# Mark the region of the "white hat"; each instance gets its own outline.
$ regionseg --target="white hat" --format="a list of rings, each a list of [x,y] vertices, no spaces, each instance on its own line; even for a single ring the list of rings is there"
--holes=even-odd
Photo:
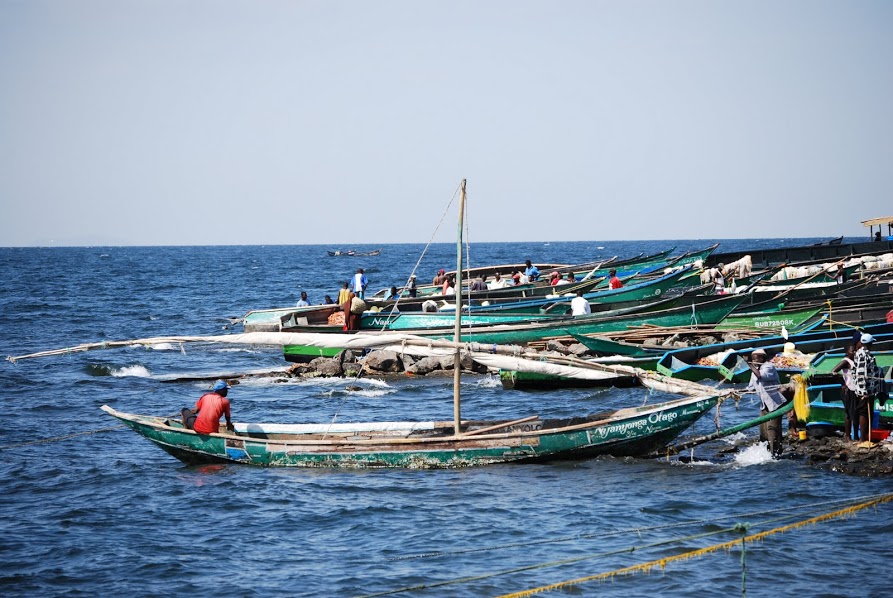
[[[752,356],[761,355],[766,356],[766,352],[763,348],[758,348],[752,352]]]
[[[871,343],[875,340],[874,339],[872,335],[868,333],[863,333],[860,338],[860,343],[865,344]]]

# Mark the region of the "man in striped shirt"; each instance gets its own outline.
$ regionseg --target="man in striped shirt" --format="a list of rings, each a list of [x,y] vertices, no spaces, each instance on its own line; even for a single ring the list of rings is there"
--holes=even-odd
[[[874,340],[871,334],[863,333],[860,338],[854,360],[853,374],[855,386],[855,393],[857,398],[856,411],[859,415],[860,438],[870,441],[869,432],[869,425],[871,421],[874,397],[879,391],[879,386],[882,382],[881,375],[874,357],[871,353],[871,348]]]

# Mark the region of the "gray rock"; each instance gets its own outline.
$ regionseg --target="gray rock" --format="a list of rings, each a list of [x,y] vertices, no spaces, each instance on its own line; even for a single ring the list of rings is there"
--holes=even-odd
[[[418,375],[425,375],[433,371],[441,369],[441,358],[437,357],[425,357],[414,362],[411,366],[407,367],[406,371]]]
[[[339,359],[335,358],[319,357],[310,362],[310,368],[316,375],[324,377],[338,377],[343,375],[343,369]]]
[[[574,343],[567,347],[568,351],[572,354],[576,356],[580,356],[585,355],[588,351],[587,347],[581,343]]]
[[[569,352],[568,348],[562,343],[558,341],[554,340],[550,340],[546,342],[545,350],[550,351],[557,352],[563,355],[567,355]]]
[[[368,354],[364,361],[364,367],[367,371],[386,372],[398,372],[403,370],[403,364],[396,352],[388,350],[376,350]]]

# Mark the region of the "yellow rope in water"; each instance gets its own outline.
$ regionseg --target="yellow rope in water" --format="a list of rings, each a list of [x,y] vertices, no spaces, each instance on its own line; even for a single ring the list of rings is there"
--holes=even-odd
[[[563,589],[593,581],[601,581],[613,578],[619,575],[625,575],[637,573],[647,573],[657,567],[662,570],[671,562],[687,560],[716,552],[720,550],[730,550],[740,542],[747,543],[754,543],[772,535],[850,515],[867,508],[888,502],[893,501],[893,494],[889,494],[875,500],[842,509],[783,526],[741,538],[676,555],[607,572],[542,586],[519,592],[502,595],[500,598],[519,598],[533,595],[548,591]]]

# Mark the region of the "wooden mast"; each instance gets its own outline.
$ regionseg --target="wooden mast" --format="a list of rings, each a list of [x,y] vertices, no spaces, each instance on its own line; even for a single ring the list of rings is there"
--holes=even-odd
[[[457,243],[457,259],[455,293],[455,319],[454,340],[456,347],[454,363],[454,432],[457,436],[461,433],[460,377],[461,373],[461,352],[460,348],[461,336],[461,314],[462,280],[463,236],[464,216],[466,197],[466,179],[461,181],[460,194]]]

